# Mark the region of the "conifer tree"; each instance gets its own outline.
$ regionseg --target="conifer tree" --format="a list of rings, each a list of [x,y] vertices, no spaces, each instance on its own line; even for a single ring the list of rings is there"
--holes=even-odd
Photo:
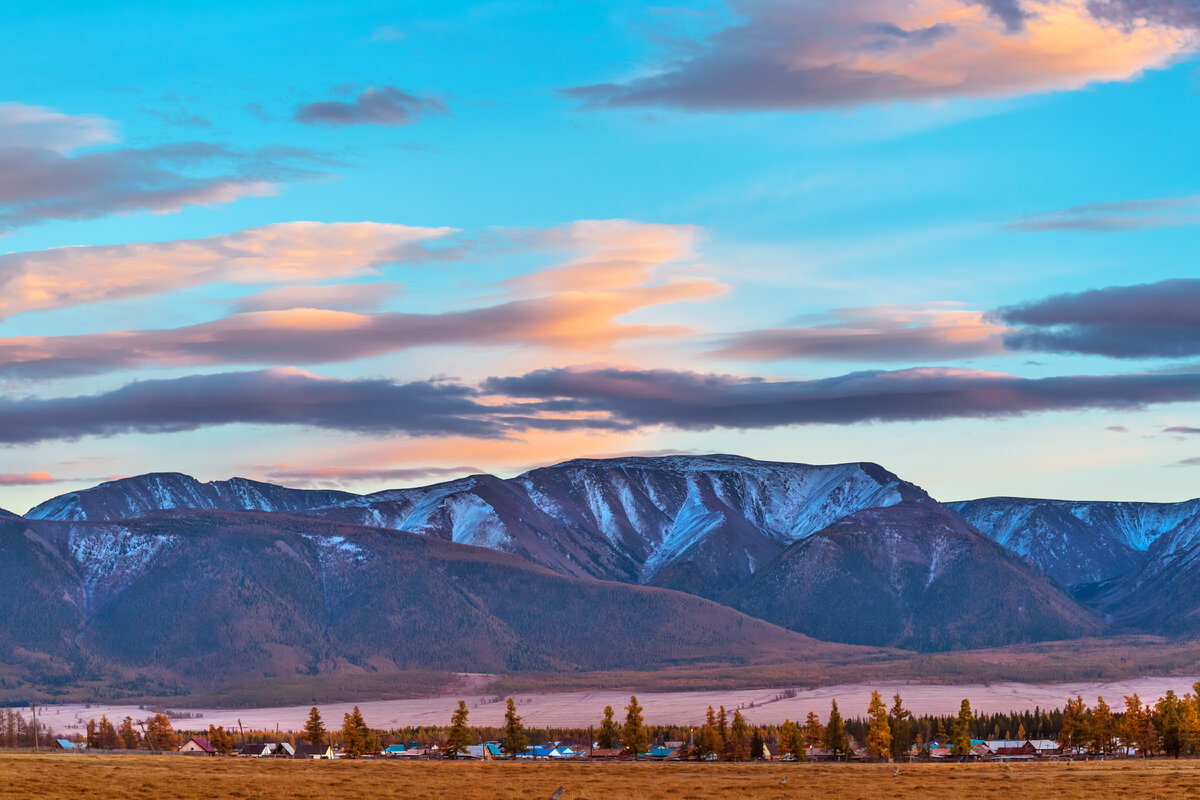
[[[362,756],[367,750],[367,729],[359,708],[355,706],[352,712],[344,713],[343,724],[341,731],[343,754],[345,758],[356,759]]]
[[[766,744],[761,732],[759,728],[755,727],[750,738],[750,760],[760,760],[764,758],[764,751]]]
[[[467,727],[468,709],[465,701],[460,700],[457,708],[452,716],[450,729],[445,746],[446,756],[452,758],[457,758],[459,754],[464,753],[472,743],[471,735]]]
[[[504,752],[513,758],[526,748],[528,742],[520,717],[516,712],[515,701],[510,696],[507,700],[505,720]]]
[[[214,726],[210,724],[209,729],[209,743],[217,752],[223,755],[228,755],[232,754],[233,748],[233,742],[232,737],[228,734],[223,726]]]
[[[1182,750],[1183,744],[1180,727],[1181,723],[1181,705],[1179,699],[1172,690],[1168,690],[1155,706],[1154,717],[1154,726],[1157,732],[1161,749],[1168,754],[1178,758]]]
[[[1133,748],[1135,753],[1140,751],[1144,757],[1147,753],[1148,747],[1144,737],[1146,712],[1139,697],[1136,693],[1131,696],[1124,696],[1125,711],[1122,717],[1119,729],[1119,734],[1125,746]]]
[[[133,725],[132,717],[126,716],[123,721],[119,731],[120,736],[123,748],[129,750],[137,749],[139,745],[139,739],[138,734]]]
[[[107,716],[103,715],[97,726],[97,739],[98,747],[103,750],[108,750],[117,749],[120,745],[120,739],[115,728]]]
[[[1188,755],[1196,755],[1200,750],[1200,711],[1193,695],[1189,694],[1182,700],[1180,711],[1180,731],[1181,751]]]
[[[610,706],[606,706],[604,710],[604,714],[600,728],[596,740],[597,746],[602,749],[614,749],[618,747],[620,742],[620,727],[616,722],[614,718],[614,709]]]
[[[318,709],[315,705],[311,709],[304,727],[305,742],[310,745],[320,748],[326,746],[328,742],[326,730]]]
[[[805,741],[807,745],[812,747],[823,746],[825,729],[818,716],[815,712],[808,711],[803,729]]]
[[[1019,725],[1017,735],[1017,739],[1021,741],[1025,741],[1028,737],[1026,730],[1023,723]]]
[[[714,755],[719,756],[723,753],[723,744],[720,740],[716,716],[713,708],[710,704],[707,708],[705,723],[701,730],[699,742],[697,746],[698,754],[703,761]]]
[[[1068,699],[1063,709],[1060,730],[1060,739],[1065,753],[1084,744],[1088,737],[1087,707],[1080,695],[1073,699]]]
[[[889,720],[892,737],[891,747],[893,761],[907,760],[910,756],[910,751],[912,736],[912,726],[913,718],[911,713],[903,707],[901,695],[898,693],[893,696],[894,703],[889,713]]]
[[[780,730],[779,743],[780,755],[791,755],[795,760],[799,760],[804,749],[803,736],[799,728],[790,719],[786,719]]]
[[[146,734],[147,746],[154,751],[169,751],[178,748],[178,741],[169,718],[163,714],[156,714],[146,721]]]
[[[751,757],[750,734],[749,728],[739,710],[735,710],[729,734],[730,738],[728,752],[731,761],[746,761]]]
[[[1098,702],[1092,713],[1091,722],[1091,742],[1093,750],[1098,753],[1106,755],[1111,752],[1115,725],[1111,710],[1102,697],[1098,697]]]
[[[98,749],[97,723],[93,717],[86,724],[86,745],[89,750]]]
[[[837,706],[836,700],[832,700],[829,719],[825,726],[823,740],[823,747],[837,759],[850,754],[849,738],[844,726],[844,723]]]
[[[873,691],[868,710],[869,729],[867,739],[867,744],[873,759],[891,759],[892,734],[886,707],[878,691]]]
[[[647,750],[648,744],[648,737],[642,714],[643,708],[638,705],[636,696],[631,696],[629,705],[626,707],[627,715],[622,729],[621,742],[624,749],[632,753],[635,759]]]
[[[964,698],[960,706],[960,710],[953,722],[951,755],[963,759],[970,755],[972,747],[971,741],[970,726],[974,718],[968,699]]]

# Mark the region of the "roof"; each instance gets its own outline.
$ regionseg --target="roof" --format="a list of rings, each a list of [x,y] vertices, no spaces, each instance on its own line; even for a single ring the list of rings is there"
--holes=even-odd
[[[60,739],[56,739],[56,743],[64,750],[76,749],[75,743],[67,739],[58,738]]]
[[[1040,750],[1061,749],[1061,745],[1056,741],[1048,739],[1032,739],[1029,742],[1035,749]]]
[[[401,744],[394,744],[389,746],[382,751],[385,753],[401,753],[406,751],[405,745]]]
[[[310,757],[316,755],[323,756],[329,753],[332,748],[328,745],[320,746],[304,744],[296,745],[295,751],[295,755],[301,757]]]
[[[499,756],[503,755],[502,747],[494,743],[489,743],[484,745],[484,747],[487,753],[494,756]]]
[[[206,740],[198,737],[192,737],[180,747],[181,749],[191,743],[193,743],[199,748],[205,752],[210,753],[217,753],[216,749]]]
[[[663,746],[657,746],[650,749],[648,755],[653,758],[663,758],[671,756],[676,752],[676,748]]]

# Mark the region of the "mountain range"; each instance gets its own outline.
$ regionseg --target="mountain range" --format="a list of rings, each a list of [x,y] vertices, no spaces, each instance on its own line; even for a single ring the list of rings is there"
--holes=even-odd
[[[717,455],[570,461],[505,480],[489,475],[371,494],[293,489],[239,478],[205,483],[175,472],[116,480],[48,500],[20,517],[0,514],[0,581],[23,589],[0,601],[0,663],[32,679],[109,671],[162,681],[426,668],[462,671],[541,671],[646,669],[670,665],[804,659],[869,659],[882,648],[935,652],[1133,632],[1194,636],[1200,616],[1200,501],[1160,504],[991,498],[944,504],[877,464],[806,465]]]

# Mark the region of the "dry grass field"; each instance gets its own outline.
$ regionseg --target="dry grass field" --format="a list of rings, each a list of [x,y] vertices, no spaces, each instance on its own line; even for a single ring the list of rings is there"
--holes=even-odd
[[[224,798],[307,800],[375,798],[490,800],[542,800],[563,785],[562,800],[632,798],[655,800],[706,800],[710,798],[838,798],[1003,798],[1051,797],[1062,799],[1200,798],[1200,761],[1159,759],[1098,763],[901,765],[897,777],[891,765],[774,764],[478,763],[299,762],[193,758],[176,756],[104,756],[0,754],[0,797],[64,800],[148,797],[190,799]]]

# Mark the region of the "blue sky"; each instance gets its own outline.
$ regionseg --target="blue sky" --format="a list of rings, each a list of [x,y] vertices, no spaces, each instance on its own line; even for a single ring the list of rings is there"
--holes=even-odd
[[[351,11],[316,3],[10,4],[0,38],[0,288],[0,506],[20,511],[48,496],[110,477],[162,470],[373,490],[484,469],[504,474],[571,457],[637,452],[718,451],[804,462],[876,460],[946,500],[993,494],[1165,500],[1193,497],[1200,464],[1200,324],[1197,57],[1200,10],[1194,3],[1054,0],[1020,3],[740,0],[672,8],[633,3],[356,3]],[[448,404],[433,419],[417,390]]]

